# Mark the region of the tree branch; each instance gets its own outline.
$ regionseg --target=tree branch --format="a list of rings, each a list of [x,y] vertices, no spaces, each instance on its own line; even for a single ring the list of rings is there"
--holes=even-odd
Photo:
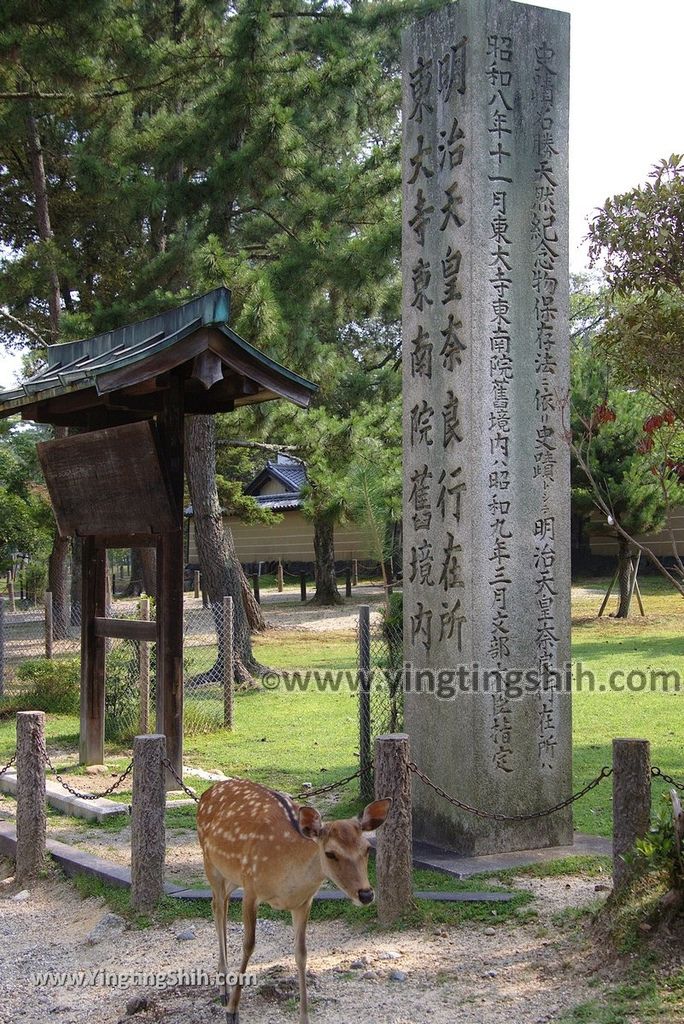
[[[228,447],[239,448],[245,448],[261,450],[273,453],[288,452],[296,452],[304,450],[300,446],[290,445],[277,445],[252,441],[246,441],[216,438],[216,444]]]
[[[0,315],[22,331],[28,334],[36,340],[43,347],[47,347],[48,343],[35,329],[28,324],[25,323],[5,310],[0,308]]]

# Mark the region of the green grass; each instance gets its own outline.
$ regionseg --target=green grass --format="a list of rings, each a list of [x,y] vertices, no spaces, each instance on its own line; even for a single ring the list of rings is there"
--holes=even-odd
[[[632,967],[630,980],[606,988],[599,997],[579,1005],[557,1019],[557,1024],[637,1024],[652,1024],[657,1021],[666,1024],[681,1024],[684,1020],[684,969],[668,975],[656,970],[649,964],[637,963]]]
[[[221,731],[188,736],[185,745],[185,763],[244,776],[297,793],[306,781],[319,786],[354,772],[358,766],[357,698],[342,685],[338,692],[322,691],[312,686],[307,692],[279,690],[238,694],[235,703],[235,727],[232,733]],[[611,672],[675,668],[684,677],[684,606],[680,597],[658,579],[648,577],[642,582],[647,619],[636,616],[627,622],[595,617],[605,581],[584,581],[598,591],[588,596],[576,596],[574,602],[573,654],[576,662],[593,672],[598,682],[607,682]],[[627,735],[650,739],[653,763],[678,779],[684,780],[684,745],[681,741],[681,722],[684,717],[684,694],[664,691],[580,693],[574,695],[574,787],[578,789],[611,762],[611,739]],[[263,663],[282,669],[353,670],[356,656],[354,637],[337,634],[322,636],[297,630],[270,632],[255,640],[256,655]],[[579,830],[606,836],[611,835],[611,785],[609,779],[575,805],[575,825]],[[78,722],[75,716],[49,715],[47,723],[48,747],[73,752],[72,765],[77,760]],[[196,693],[187,704],[189,715],[221,717],[221,704],[216,691],[209,690],[202,700]],[[15,748],[15,725],[13,717],[0,718],[0,767]],[[193,671],[201,671],[214,662],[216,647],[189,648],[185,655]],[[353,785],[344,790],[333,812],[339,816],[359,809]],[[128,750],[108,745],[107,761],[120,771],[131,755]],[[666,787],[657,781],[654,786],[654,804]]]
[[[417,900],[404,917],[394,926],[394,930],[432,925],[456,925],[468,922],[478,922],[496,926],[512,920],[520,924],[537,916],[530,906],[533,899],[530,893],[514,890],[507,886],[487,884],[487,892],[513,892],[514,898],[506,903],[463,903]],[[166,924],[179,919],[197,918],[211,919],[210,900],[184,901],[165,896],[153,913],[142,915],[131,908],[129,890],[112,886],[91,876],[79,875],[73,881],[83,898],[92,896],[102,898],[112,910],[126,917],[134,926],[142,928],[155,924]],[[314,901],[311,914],[312,920],[340,920],[370,928],[378,928],[376,906],[356,907],[348,900]],[[474,879],[458,880],[437,871],[414,870],[414,889],[423,891],[470,892],[483,890],[482,883]],[[263,904],[259,909],[259,916],[268,919],[290,921],[290,912],[276,911]],[[230,920],[241,920],[241,904],[233,900],[230,907]],[[370,884],[375,885],[375,869],[372,861],[369,865]]]

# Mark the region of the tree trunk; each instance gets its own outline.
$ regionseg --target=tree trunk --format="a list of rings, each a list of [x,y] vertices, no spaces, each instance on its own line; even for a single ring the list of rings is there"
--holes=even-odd
[[[204,588],[207,592],[217,626],[219,653],[218,666],[221,661],[223,631],[221,627],[223,601],[224,595],[233,597],[234,621],[234,659],[236,682],[253,683],[252,674],[259,673],[262,669],[253,656],[250,624],[244,600],[243,580],[246,581],[236,554],[231,532],[225,528],[215,480],[215,425],[212,416],[188,416],[186,420],[186,471],[193,511],[193,518],[198,555]],[[206,675],[208,679],[214,679],[215,671],[211,669]]]
[[[338,591],[336,583],[334,546],[334,525],[325,518],[314,518],[314,549],[315,563],[314,568],[316,591],[311,603],[328,606],[342,603],[342,599]]]
[[[82,539],[75,536],[72,541],[71,560],[71,610],[70,619],[72,627],[80,625],[81,621],[82,581]]]
[[[624,537],[620,536],[618,540],[618,573],[619,593],[620,597],[618,609],[616,613],[616,618],[627,618],[630,614],[632,573],[633,572],[629,542]]]
[[[38,232],[41,241],[50,242],[54,238],[50,220],[46,178],[41,141],[37,123],[30,109],[27,118],[27,133],[28,147],[35,197],[35,208]],[[57,342],[59,337],[59,324],[61,308],[60,284],[57,271],[50,258],[49,278],[50,284],[49,302],[51,343]]]
[[[70,619],[70,593],[68,571],[69,564],[70,542],[69,538],[61,538],[55,529],[52,549],[49,557],[48,568],[48,589],[52,592],[53,612],[53,638],[59,640],[68,638]]]
[[[152,547],[131,548],[131,576],[123,596],[139,596],[142,592],[151,597],[156,597],[156,551]]]
[[[68,561],[70,542],[60,537],[55,529],[52,549],[48,566],[48,584],[53,600],[53,622],[54,638],[59,639],[66,637],[70,620],[68,577]],[[28,150],[35,197],[35,208],[37,229],[41,241],[48,243],[54,238],[50,219],[46,177],[41,140],[36,120],[29,108],[26,120]],[[60,283],[57,271],[50,256],[49,277],[50,288],[49,295],[50,343],[58,342],[61,307]],[[55,427],[54,438],[67,436],[66,428]]]

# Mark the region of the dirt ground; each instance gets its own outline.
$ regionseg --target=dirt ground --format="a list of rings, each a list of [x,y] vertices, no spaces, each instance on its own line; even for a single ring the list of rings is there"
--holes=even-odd
[[[560,1013],[595,995],[578,947],[554,926],[553,915],[567,907],[580,907],[597,899],[593,880],[584,878],[520,879],[517,884],[534,892],[538,919],[529,924],[502,924],[494,928],[479,924],[385,933],[358,929],[342,921],[310,923],[308,935],[312,1022],[355,1024],[360,1014],[377,1024],[544,1024],[557,1020]],[[35,972],[156,972],[162,985],[165,971],[215,970],[217,949],[213,925],[208,920],[182,921],[163,927],[133,930],[116,917],[108,927],[107,908],[96,898],[81,899],[71,884],[55,876],[30,886],[23,898],[12,877],[0,882],[0,1024],[113,1024],[125,1018],[144,1024],[201,1024],[225,1020],[214,985],[193,988],[107,987],[102,984],[36,986]],[[292,1024],[297,1021],[291,927],[283,922],[260,920],[252,965],[259,987],[245,990],[241,1010],[243,1024]],[[148,1005],[131,1017],[126,1016],[126,1004],[133,996],[144,996]],[[236,961],[240,942],[240,925],[230,924],[230,954]],[[98,924],[102,939],[93,943],[92,931]]]

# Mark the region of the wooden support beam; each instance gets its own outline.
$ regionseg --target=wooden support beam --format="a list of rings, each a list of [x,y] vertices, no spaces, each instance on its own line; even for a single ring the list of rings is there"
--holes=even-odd
[[[157,636],[157,627],[155,622],[126,619],[114,619],[102,617],[95,617],[94,622],[95,636],[113,639],[122,639],[136,641],[156,642]]]
[[[105,616],[106,594],[106,549],[91,537],[86,537],[82,546],[82,627],[81,650],[80,737],[80,764],[103,764],[104,757],[105,667],[105,639],[97,634],[95,628],[95,618]]]
[[[167,757],[180,777],[182,770],[183,682],[183,583],[184,557],[183,532],[184,438],[184,401],[183,382],[180,376],[173,376],[167,393],[164,412],[157,418],[160,453],[166,471],[177,521],[177,529],[168,531],[160,537],[157,552],[157,680],[156,731],[166,737]],[[178,785],[167,770],[166,788],[175,789]]]

